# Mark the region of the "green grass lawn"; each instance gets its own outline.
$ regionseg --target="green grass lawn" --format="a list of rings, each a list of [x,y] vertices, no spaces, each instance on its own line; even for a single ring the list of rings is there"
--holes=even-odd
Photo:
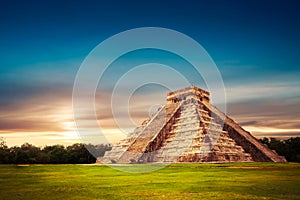
[[[173,164],[167,167],[154,172],[148,173],[136,174],[119,171],[106,166],[98,165],[33,165],[27,166],[5,165],[0,165],[0,199],[107,199],[300,199],[300,164],[292,163],[237,163],[233,164]]]

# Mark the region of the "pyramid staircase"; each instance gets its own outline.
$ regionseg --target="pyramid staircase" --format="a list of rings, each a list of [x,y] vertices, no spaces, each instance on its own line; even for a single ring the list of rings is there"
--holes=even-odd
[[[251,155],[245,152],[242,147],[236,144],[234,140],[230,138],[227,132],[222,130],[221,125],[214,122],[214,119],[210,116],[208,111],[204,110],[204,106],[194,98],[187,100],[182,104],[180,116],[176,118],[175,123],[168,137],[157,152],[156,155],[152,161],[155,162],[222,162],[245,161],[252,161]]]

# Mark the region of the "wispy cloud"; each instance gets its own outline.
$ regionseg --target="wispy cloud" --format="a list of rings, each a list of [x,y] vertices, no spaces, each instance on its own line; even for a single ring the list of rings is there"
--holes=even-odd
[[[39,145],[54,142],[66,144],[71,141],[78,141],[73,118],[72,107],[72,87],[66,87],[58,88],[48,84],[44,87],[18,83],[14,83],[11,91],[2,85],[0,89],[4,96],[0,101],[1,106],[0,115],[0,125],[1,135],[6,137],[10,144],[17,144],[27,141],[38,142]],[[227,88],[228,104],[227,112],[230,116],[255,135],[260,137],[267,136],[294,136],[299,135],[300,121],[299,106],[300,102],[300,98],[297,97],[299,89],[295,87],[284,86],[284,84],[279,84],[283,87],[273,86],[261,87],[255,84],[236,87]],[[141,124],[145,119],[149,118],[149,109],[154,105],[160,105],[165,104],[165,92],[159,90],[146,93],[142,90],[133,95],[130,99],[125,99],[120,96],[118,98],[117,105],[114,109],[114,115],[111,109],[111,93],[103,91],[97,92],[95,101],[97,118],[107,138],[112,141],[125,137],[124,130],[128,131]],[[94,118],[83,112],[78,117],[85,122],[86,129],[90,123]],[[119,124],[115,120],[123,122]]]

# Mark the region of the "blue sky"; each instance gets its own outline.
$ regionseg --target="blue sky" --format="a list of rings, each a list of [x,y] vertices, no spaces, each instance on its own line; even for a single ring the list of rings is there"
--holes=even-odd
[[[287,137],[300,135],[300,86],[300,15],[299,11],[300,5],[298,1],[220,1],[72,1],[10,1],[2,2],[0,8],[0,93],[0,134],[7,140],[10,145],[21,144],[26,141],[39,145],[58,143],[67,144],[75,141],[71,107],[72,99],[72,88],[75,77],[81,63],[93,48],[107,38],[122,31],[134,28],[152,26],[173,29],[192,37],[204,47],[216,63],[222,75],[226,87],[228,103],[228,114],[258,137],[267,136]],[[134,56],[128,55],[127,61],[132,62],[138,59],[147,63],[147,58],[140,59],[142,54],[137,52]],[[147,113],[136,115],[137,121],[145,117]],[[159,54],[166,60],[173,58],[171,55]],[[139,112],[151,104],[149,103],[139,107]],[[165,94],[157,102],[161,104]],[[155,55],[155,51],[146,55]],[[189,70],[181,69],[188,74]]]

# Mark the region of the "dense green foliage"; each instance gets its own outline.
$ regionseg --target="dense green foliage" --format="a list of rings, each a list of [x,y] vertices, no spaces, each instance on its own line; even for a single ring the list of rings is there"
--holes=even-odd
[[[105,152],[110,150],[112,146],[103,144],[99,145],[94,145],[90,144],[86,145],[80,143],[65,147],[62,145],[57,145],[47,146],[43,148],[37,147],[33,145],[26,143],[20,146],[8,147],[7,146],[3,138],[0,138],[0,164],[65,164],[82,164],[95,163],[96,160],[94,156],[95,155],[99,157],[103,156]],[[265,138],[259,140],[265,144],[271,149],[276,151],[280,155],[284,156],[290,162],[300,162],[300,136],[295,138],[291,138],[287,140],[280,140],[273,138]],[[93,155],[90,153],[89,151],[93,152]]]
[[[173,164],[167,167],[154,172],[149,173],[135,174],[118,171],[107,166],[101,165],[6,165],[0,165],[0,193],[1,199],[119,199],[188,199],[270,199],[274,200],[289,199],[300,199],[300,164],[296,163],[233,163],[231,164]]]
[[[16,146],[12,147],[7,147],[5,141],[1,138],[0,145],[0,164],[34,164],[32,163],[41,164],[59,164],[57,163],[64,164],[82,164],[95,163],[96,159],[87,149],[94,152],[92,153],[100,157],[104,155],[104,152],[111,149],[111,146],[107,145],[92,145],[90,144],[86,145],[78,143],[70,146],[64,147],[63,145],[59,145],[47,146],[43,148],[37,147],[27,143],[24,144],[19,147]]]
[[[279,155],[283,156],[290,162],[300,162],[300,137],[294,137],[296,138],[292,138],[285,140],[279,140],[275,138],[264,138],[259,140],[264,144],[265,144],[271,149],[276,151]]]

